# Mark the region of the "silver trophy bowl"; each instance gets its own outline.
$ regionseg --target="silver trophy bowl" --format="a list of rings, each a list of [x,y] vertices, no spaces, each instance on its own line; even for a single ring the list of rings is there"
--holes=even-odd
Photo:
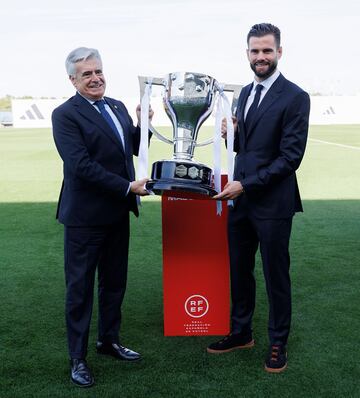
[[[217,193],[212,184],[212,169],[193,160],[195,147],[210,144],[213,140],[197,143],[199,130],[201,126],[211,113],[215,103],[216,93],[219,88],[219,83],[212,77],[206,74],[190,72],[175,72],[167,75],[163,78],[153,78],[139,77],[141,93],[142,96],[146,85],[147,84],[160,85],[164,87],[163,96],[163,102],[165,110],[172,123],[173,129],[173,136],[171,140],[164,137],[151,125],[150,130],[161,140],[173,145],[173,156],[171,160],[163,160],[155,162],[152,167],[151,179],[146,185],[147,189],[159,195],[181,196],[203,198],[212,197]],[[229,86],[227,91],[234,91],[234,99],[237,94],[236,103],[241,87],[237,85],[237,93],[233,90],[235,86]]]

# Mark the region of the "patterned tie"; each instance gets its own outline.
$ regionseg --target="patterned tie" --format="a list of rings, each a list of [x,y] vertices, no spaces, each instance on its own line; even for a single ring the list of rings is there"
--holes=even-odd
[[[105,101],[103,100],[98,100],[93,103],[99,108],[101,114],[111,128],[115,134],[118,140],[120,140],[121,143],[124,149],[124,144],[121,137],[120,138],[120,134],[115,124],[110,115],[107,111],[105,107]]]
[[[247,113],[245,121],[245,125],[246,131],[249,131],[258,107],[261,94],[261,92],[264,86],[260,84],[258,84],[255,89],[256,91],[254,99]]]

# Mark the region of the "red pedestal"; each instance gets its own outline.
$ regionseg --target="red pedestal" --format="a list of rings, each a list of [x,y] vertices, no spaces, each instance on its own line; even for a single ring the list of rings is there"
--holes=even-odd
[[[224,335],[229,333],[230,305],[229,267],[226,229],[227,209],[226,202],[224,202],[221,216],[216,215],[216,202],[212,200],[197,200],[162,196],[163,251],[163,283],[164,305],[164,336]]]

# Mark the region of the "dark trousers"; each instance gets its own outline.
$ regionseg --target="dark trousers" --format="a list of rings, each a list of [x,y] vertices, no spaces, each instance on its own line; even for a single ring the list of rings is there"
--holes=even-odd
[[[84,227],[71,227],[65,226],[64,242],[65,260],[66,304],[65,310],[69,353],[71,358],[85,358],[87,353],[89,330],[93,305],[94,286],[96,270],[98,270],[98,299],[99,305],[98,328],[98,340],[104,342],[118,343],[121,318],[121,306],[125,293],[127,277],[129,237],[129,218],[128,213],[122,223],[108,226]]]
[[[260,244],[260,248],[269,306],[268,332],[270,344],[286,344],[290,330],[291,314],[291,287],[289,271],[290,266],[289,247],[289,241],[291,232],[292,218],[282,219],[259,219],[252,217],[237,217],[236,211],[230,211],[228,222],[228,235],[231,275],[232,313],[232,332],[247,334],[252,331],[252,319],[255,307],[256,284],[254,275],[255,255]]]

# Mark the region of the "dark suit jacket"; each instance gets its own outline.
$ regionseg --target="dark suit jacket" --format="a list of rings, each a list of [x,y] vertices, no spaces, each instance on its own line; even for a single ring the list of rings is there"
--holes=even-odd
[[[245,215],[250,214],[258,218],[285,218],[293,216],[295,212],[302,211],[302,206],[295,171],[299,166],[303,157],[307,140],[310,105],[309,95],[300,88],[280,75],[273,84],[261,102],[249,131],[245,132],[244,119],[244,109],[253,84],[244,87],[241,92],[237,109],[238,127],[233,149],[237,152],[235,159],[234,179],[241,182],[245,191],[235,202],[236,211]]]
[[[135,179],[133,156],[138,154],[140,138],[140,127],[134,127],[132,120],[122,102],[106,97],[106,101],[121,123],[124,133],[126,152],[125,154],[119,139],[97,110],[85,99],[78,93],[53,111],[52,118],[54,140],[59,153],[64,163],[63,167],[64,179],[59,200],[57,216],[60,222],[68,226],[91,226],[112,224],[120,221],[125,214],[130,210],[138,216],[138,212],[135,195],[130,193],[126,195],[130,181]]]

